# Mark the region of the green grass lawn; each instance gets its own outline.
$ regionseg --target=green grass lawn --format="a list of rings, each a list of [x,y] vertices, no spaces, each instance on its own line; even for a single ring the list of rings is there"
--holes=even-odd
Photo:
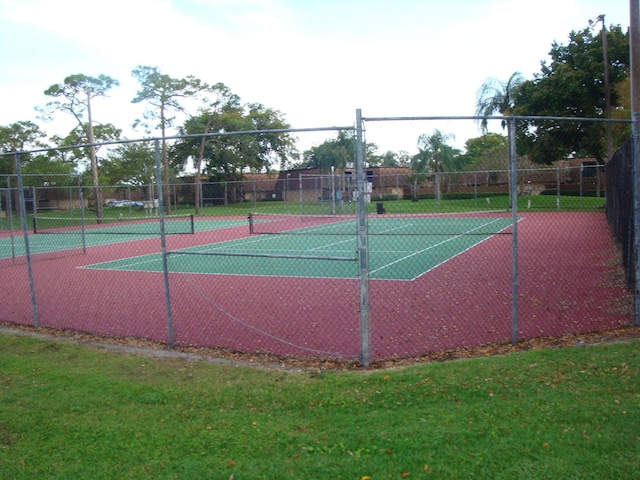
[[[300,214],[330,214],[334,208],[335,213],[353,214],[357,213],[357,204],[345,202],[341,205],[337,203],[332,206],[329,202],[305,204],[301,206],[298,201],[292,200],[288,202],[272,201],[232,203],[224,205],[203,208],[199,214],[203,216],[246,216],[249,212]],[[434,199],[421,199],[415,202],[409,199],[386,201],[382,202],[386,213],[432,213],[507,210],[509,206],[509,196],[491,196],[488,203],[486,198],[479,194],[477,199],[468,199],[442,200],[439,205]],[[518,197],[518,210],[525,211],[603,211],[605,198],[571,196],[538,195]],[[141,209],[104,208],[104,218],[117,218],[121,215],[127,218],[145,217],[149,213]],[[40,212],[39,216],[44,218],[49,217],[80,218],[80,210],[66,210],[64,211]],[[172,207],[172,214],[182,214],[195,213],[193,206],[178,205]],[[13,227],[17,236],[21,234],[20,217],[13,215]],[[95,224],[95,212],[85,211],[85,221],[87,225]],[[368,204],[369,213],[375,214],[379,202],[375,200]],[[7,230],[11,227],[7,218],[0,220],[0,230]],[[27,216],[27,228],[31,231],[33,224],[32,216],[30,212]]]
[[[509,199],[508,195],[500,196],[490,196],[488,203],[486,197],[479,195],[477,199],[468,199],[442,200],[439,205],[434,199],[421,199],[415,202],[409,199],[378,202],[373,201],[367,205],[369,213],[375,214],[377,209],[377,203],[382,203],[386,213],[432,213],[507,210],[509,206]],[[222,206],[208,207],[203,210],[203,215],[243,215],[249,212],[271,213],[310,214],[322,213],[327,214],[332,211],[332,205],[328,202],[301,205],[293,200],[288,202],[246,202]],[[518,210],[525,211],[602,211],[605,202],[604,198],[590,197],[543,195],[536,196],[523,196],[518,198]],[[356,213],[357,204],[345,202],[341,207],[337,202],[333,207],[337,213]]]
[[[640,471],[640,342],[522,352],[501,356],[419,365],[393,370],[367,371],[279,371],[182,359],[139,356],[65,342],[2,334],[0,338],[0,479],[66,478],[207,479],[398,479],[402,478],[517,479],[633,479]]]

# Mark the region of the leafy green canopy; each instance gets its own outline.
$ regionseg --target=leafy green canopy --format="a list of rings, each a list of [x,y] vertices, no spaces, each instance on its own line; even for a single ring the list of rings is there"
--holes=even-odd
[[[516,93],[513,114],[524,116],[546,116],[604,118],[606,97],[604,76],[603,31],[595,37],[588,28],[578,32],[572,31],[567,46],[554,42],[550,52],[551,62],[542,62],[542,69],[533,80],[522,82]],[[538,163],[549,163],[568,156],[592,156],[602,161],[606,151],[605,126],[601,123],[528,120],[519,124],[517,142],[519,154],[527,154]],[[620,26],[614,26],[607,32],[610,96],[612,110],[628,110],[630,106],[622,104],[622,98],[618,95],[619,87],[629,76],[629,36],[621,30]],[[619,145],[628,131],[618,131],[613,143]]]
[[[194,135],[177,141],[170,152],[175,168],[184,168],[189,160],[193,161],[198,174],[202,173],[213,180],[236,180],[241,178],[243,172],[269,170],[276,164],[285,165],[288,157],[294,150],[294,141],[290,134],[284,132],[278,133],[266,133],[225,135],[225,132],[277,130],[281,130],[289,128],[281,113],[260,104],[250,104],[242,107],[234,97],[229,101],[202,111],[197,115],[189,118],[180,129],[181,135]],[[217,134],[209,137],[197,137],[198,134]]]
[[[17,152],[43,147],[42,139],[47,136],[35,123],[28,121],[19,121],[7,126],[0,126],[0,151],[3,153]],[[15,173],[14,156],[4,156],[0,158],[0,174],[11,174]],[[23,161],[28,161],[26,155],[21,155]]]

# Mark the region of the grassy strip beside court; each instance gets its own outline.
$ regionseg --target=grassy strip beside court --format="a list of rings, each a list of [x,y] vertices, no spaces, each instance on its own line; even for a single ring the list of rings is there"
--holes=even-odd
[[[640,470],[640,342],[515,353],[503,356],[422,365],[387,371],[277,371],[188,360],[125,354],[63,342],[37,339],[7,333],[0,335],[0,476],[17,480],[37,478],[112,478],[167,479],[171,478],[268,479],[330,478],[335,479],[432,478],[633,479]]]
[[[421,199],[415,202],[408,199],[379,201],[374,199],[368,206],[369,213],[376,214],[377,203],[383,203],[386,213],[401,213],[410,214],[414,213],[463,212],[509,209],[509,199],[507,195],[486,197],[479,194],[477,198],[463,199],[443,199],[439,204],[433,199]],[[264,201],[256,202],[248,201],[202,208],[199,216],[205,217],[234,216],[246,216],[248,212],[303,214],[325,214],[331,212],[331,202],[326,202],[302,205],[294,198],[288,201]],[[604,207],[604,197],[558,196],[550,195],[518,196],[518,210],[523,211],[591,211],[601,211]],[[48,216],[78,218],[80,214],[79,210],[66,210],[62,211],[39,212],[38,215],[44,217]],[[341,211],[339,203],[334,206],[339,213],[356,213],[356,204],[345,202]],[[172,209],[172,214],[194,213],[193,206],[176,205]],[[145,217],[146,211],[133,209],[124,211],[126,217]],[[19,236],[21,227],[19,215],[14,214],[12,227]],[[119,216],[123,209],[105,208],[105,216]],[[9,218],[0,218],[0,231],[10,229]],[[94,212],[87,212],[86,219],[87,223],[95,223]],[[27,222],[30,228],[32,224],[32,213],[28,211]]]

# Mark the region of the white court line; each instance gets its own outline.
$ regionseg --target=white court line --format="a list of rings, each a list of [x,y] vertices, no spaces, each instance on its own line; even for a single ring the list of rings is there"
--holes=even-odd
[[[382,266],[369,272],[370,275],[385,269],[410,258],[423,253],[447,243],[481,228],[504,219],[500,218],[479,226],[435,244],[423,249],[414,252]],[[488,234],[484,239],[467,248],[461,252],[449,258],[440,264],[444,263],[454,257],[491,237],[493,234]],[[510,225],[503,228],[508,228]],[[431,271],[435,266],[430,269]]]
[[[413,257],[445,244],[465,235],[497,222],[504,220],[504,218],[498,218],[478,226],[433,245],[417,251],[398,250],[394,252],[410,252],[409,254],[402,257],[369,272],[370,275],[374,274]],[[244,246],[271,240],[271,236],[267,235],[256,238],[229,240],[224,242],[206,245],[202,250],[202,246],[187,247],[176,251],[189,253],[189,251],[200,252],[218,251],[223,250],[231,244],[233,248]],[[147,264],[158,261],[161,257],[161,253],[154,253],[129,258],[130,261],[136,258],[142,259],[139,261],[127,263],[118,263],[117,270],[126,269],[131,269],[130,267]],[[430,268],[411,280],[419,277],[432,270],[490,238],[496,234],[488,234],[486,237],[440,263]],[[353,241],[353,237],[336,242],[315,247],[311,249],[297,250],[286,250],[303,252],[308,251],[317,251],[329,247]],[[383,231],[383,233],[409,227],[413,224],[409,224]],[[112,263],[121,262],[121,259],[108,262],[104,262],[94,265],[100,265],[106,263]],[[265,251],[281,251],[284,249],[274,249],[272,248]],[[95,268],[97,267],[89,265],[80,268]],[[502,229],[503,230],[512,226],[511,223]],[[142,260],[144,257],[153,257]],[[377,234],[371,234],[373,237]]]

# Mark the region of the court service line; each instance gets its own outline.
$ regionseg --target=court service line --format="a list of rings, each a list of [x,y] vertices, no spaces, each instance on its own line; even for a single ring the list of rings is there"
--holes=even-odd
[[[383,266],[369,272],[370,275],[379,271],[383,270],[396,264],[404,261],[414,256],[418,255],[445,244],[481,228],[496,222],[503,219],[496,219],[491,222],[485,224],[474,228],[467,231],[442,241],[423,249],[414,252],[408,255],[406,255],[394,261],[384,265]],[[470,248],[482,242],[488,238],[489,238],[494,234],[488,234],[484,239],[479,242],[477,242],[472,246],[462,251],[465,251]],[[458,255],[457,253],[454,257]],[[449,259],[445,260],[448,261]]]

